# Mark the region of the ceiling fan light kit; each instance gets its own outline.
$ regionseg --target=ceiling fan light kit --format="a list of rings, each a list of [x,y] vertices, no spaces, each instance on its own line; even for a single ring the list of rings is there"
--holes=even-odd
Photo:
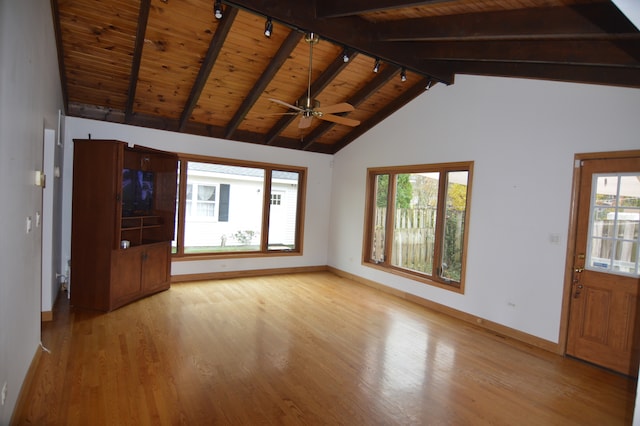
[[[313,32],[307,32],[305,35],[305,42],[306,42],[311,45],[313,45],[317,44],[320,40],[319,36],[315,33]]]

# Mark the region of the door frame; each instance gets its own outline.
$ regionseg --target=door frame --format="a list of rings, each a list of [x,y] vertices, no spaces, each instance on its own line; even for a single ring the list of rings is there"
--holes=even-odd
[[[558,353],[566,356],[570,313],[573,284],[573,274],[577,228],[578,205],[581,174],[582,171],[581,162],[585,160],[604,159],[619,159],[636,157],[640,157],[640,150],[629,150],[627,151],[618,151],[587,153],[579,153],[574,155],[573,177],[571,195],[570,216],[565,264],[563,294],[559,335],[558,346]]]

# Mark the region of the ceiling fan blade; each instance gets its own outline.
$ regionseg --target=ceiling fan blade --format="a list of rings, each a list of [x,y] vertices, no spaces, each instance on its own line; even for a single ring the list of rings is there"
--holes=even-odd
[[[340,104],[336,104],[324,107],[319,108],[319,110],[323,113],[331,114],[335,113],[350,112],[355,110],[354,106],[348,103],[338,103]]]
[[[303,109],[296,106],[277,99],[271,98],[268,99],[273,102],[287,107],[293,109],[297,111],[303,112],[304,111]]]
[[[308,116],[302,115],[304,116],[301,116],[298,127],[300,129],[305,129],[310,127],[311,125],[312,120],[313,116]]]
[[[319,117],[320,118],[324,120],[336,123],[353,127],[358,126],[361,122],[358,120],[348,118],[331,114],[324,114]]]

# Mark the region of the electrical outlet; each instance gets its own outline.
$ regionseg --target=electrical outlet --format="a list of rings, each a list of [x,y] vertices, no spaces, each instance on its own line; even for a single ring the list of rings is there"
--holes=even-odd
[[[7,392],[7,382],[5,381],[2,387],[0,398],[0,405],[4,406],[6,400]]]

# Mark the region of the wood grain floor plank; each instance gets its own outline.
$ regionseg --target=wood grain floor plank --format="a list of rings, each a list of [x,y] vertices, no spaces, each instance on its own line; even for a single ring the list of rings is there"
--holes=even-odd
[[[105,314],[73,309],[63,297],[54,309],[54,321],[43,323],[42,343],[52,352],[42,354],[23,412],[13,414],[17,425],[307,425],[330,424],[361,425],[618,425],[631,424],[636,384],[634,380],[536,348],[512,342],[484,330],[326,272],[177,284],[167,291]]]

